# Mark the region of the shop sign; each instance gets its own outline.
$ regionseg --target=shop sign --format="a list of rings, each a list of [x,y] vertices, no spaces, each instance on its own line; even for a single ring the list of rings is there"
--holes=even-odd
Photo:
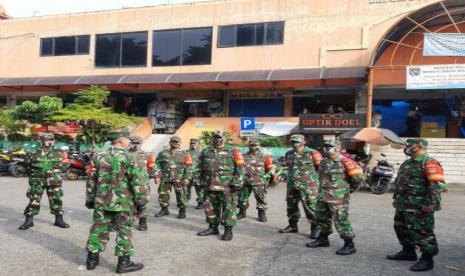
[[[364,113],[343,113],[339,114],[300,114],[299,121],[300,129],[312,132],[324,132],[328,133],[335,132],[347,131],[356,128],[361,128],[365,127],[366,118]]]
[[[398,3],[407,2],[420,1],[418,0],[368,0],[368,4],[375,4],[392,3]]]
[[[424,38],[424,43],[423,56],[465,56],[465,34],[453,33],[425,33]]]
[[[286,95],[290,93],[289,91],[232,91],[230,95],[230,99],[271,99],[282,98],[286,96]]]
[[[417,66],[408,66],[406,71],[407,87],[408,90],[428,89],[458,89],[465,88],[465,64],[450,64],[446,65]]]

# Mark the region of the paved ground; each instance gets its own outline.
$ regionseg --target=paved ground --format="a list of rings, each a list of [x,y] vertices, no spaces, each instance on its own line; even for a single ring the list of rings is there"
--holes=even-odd
[[[307,221],[300,222],[301,234],[278,234],[278,229],[286,225],[284,194],[285,186],[269,190],[269,223],[261,223],[255,220],[256,213],[252,205],[247,219],[241,221],[235,229],[233,242],[224,242],[215,237],[197,237],[195,233],[205,228],[203,211],[188,209],[188,218],[182,221],[176,218],[177,211],[175,207],[171,208],[172,216],[157,219],[149,217],[149,232],[134,231],[136,254],[133,259],[144,263],[145,268],[141,273],[132,275],[338,275],[416,275],[407,271],[412,262],[401,263],[384,260],[386,253],[396,252],[399,248],[392,227],[393,211],[389,194],[378,196],[363,192],[356,193],[352,200],[351,220],[357,235],[355,242],[359,253],[345,257],[335,256],[334,251],[343,244],[336,234],[331,235],[331,247],[322,249],[309,249],[304,246],[309,229]],[[33,230],[21,231],[16,229],[23,221],[23,210],[27,202],[25,195],[27,184],[26,179],[17,179],[2,177],[0,181],[0,237],[2,248],[0,255],[0,275],[100,275],[113,273],[116,266],[116,259],[113,255],[114,249],[114,233],[106,251],[101,258],[101,265],[93,272],[82,271],[79,267],[85,264],[86,253],[84,247],[91,222],[91,211],[84,208],[84,181],[66,182],[64,186],[65,218],[71,225],[71,229],[60,229],[52,225],[54,219],[50,214],[46,198],[43,199],[42,212],[36,218]],[[437,232],[441,252],[437,259],[435,270],[422,275],[465,275],[465,211],[465,188],[454,187],[449,193],[444,195],[444,208],[437,216]],[[159,208],[155,202],[157,192],[153,192],[150,213],[155,213]],[[448,268],[460,268],[462,272]]]

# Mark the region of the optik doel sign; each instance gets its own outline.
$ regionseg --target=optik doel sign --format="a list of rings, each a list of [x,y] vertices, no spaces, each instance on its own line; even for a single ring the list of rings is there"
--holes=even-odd
[[[299,122],[300,130],[317,133],[338,133],[350,130],[356,128],[361,128],[365,127],[366,118],[364,113],[342,113],[340,114],[301,114],[299,117]]]

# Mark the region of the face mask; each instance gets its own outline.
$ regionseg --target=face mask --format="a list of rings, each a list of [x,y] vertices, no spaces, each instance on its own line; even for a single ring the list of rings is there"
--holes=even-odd
[[[214,139],[213,137],[213,142],[215,146],[219,146],[223,144],[224,143],[224,139],[220,137],[215,137]]]
[[[414,146],[410,147],[408,147],[404,148],[404,154],[408,156],[414,156],[419,150],[419,148]]]
[[[333,155],[338,153],[337,149],[334,147],[325,147],[323,151],[324,151],[324,153],[328,156]]]
[[[176,149],[180,147],[180,143],[178,142],[171,142],[170,145],[171,147]]]
[[[43,142],[43,146],[47,148],[49,148],[53,147],[55,141],[53,140],[47,140]]]
[[[190,148],[191,150],[195,150],[197,147],[197,145],[195,144],[190,144]]]
[[[292,142],[292,147],[294,148],[298,148],[304,145],[303,144],[302,142]]]
[[[249,149],[251,152],[257,152],[259,150],[259,146],[250,146]]]
[[[140,149],[140,144],[130,144],[129,149],[129,150],[136,151]]]

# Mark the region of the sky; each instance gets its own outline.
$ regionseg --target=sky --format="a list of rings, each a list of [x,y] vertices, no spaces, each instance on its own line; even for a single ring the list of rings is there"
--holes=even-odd
[[[145,6],[161,5],[171,3],[183,3],[209,1],[207,0],[0,0],[0,4],[5,8],[7,14],[15,18],[50,15],[55,14],[74,13],[79,12],[103,10]]]

